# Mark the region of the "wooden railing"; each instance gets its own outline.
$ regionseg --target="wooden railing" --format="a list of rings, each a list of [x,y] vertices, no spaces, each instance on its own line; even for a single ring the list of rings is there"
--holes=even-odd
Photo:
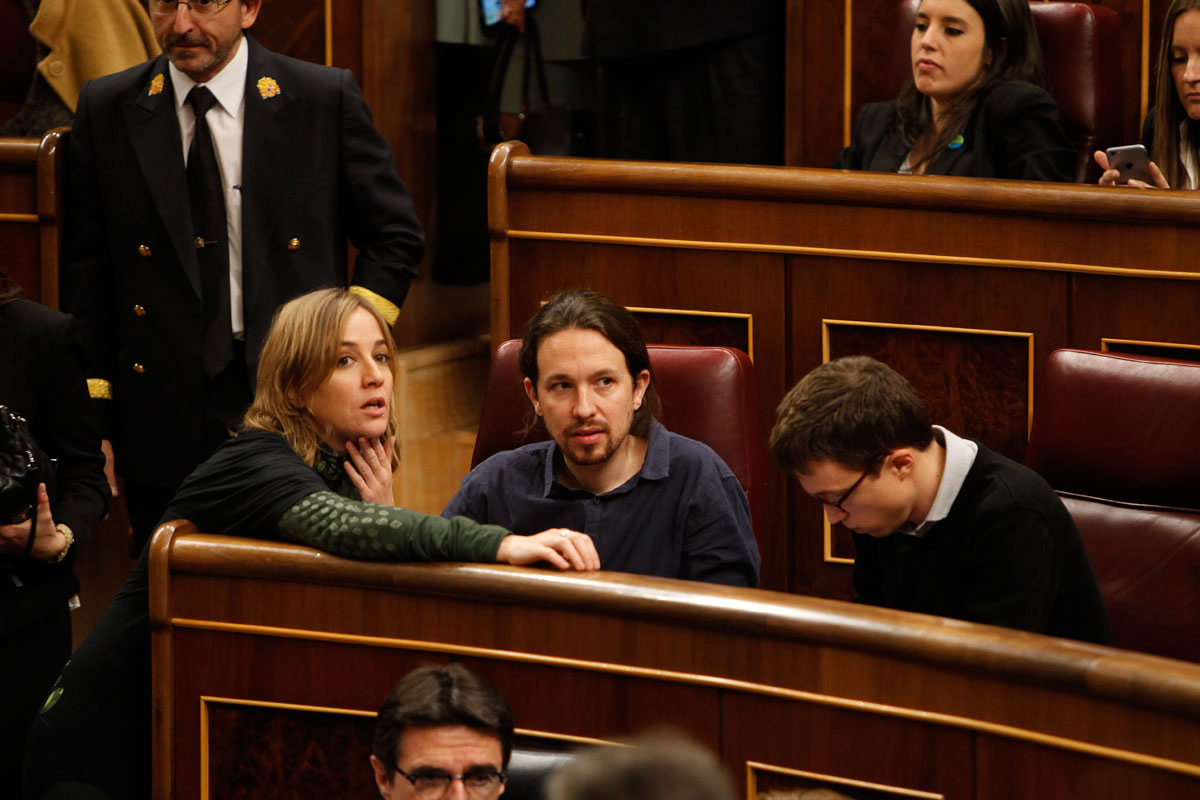
[[[856,797],[1067,798],[1186,797],[1200,792],[1200,666],[987,626],[813,598],[603,572],[585,575],[489,565],[406,565],[350,561],[299,546],[200,534],[186,524],[160,529],[150,553],[154,665],[156,797],[256,796],[256,790],[333,797],[371,789],[367,757],[373,713],[395,680],[420,662],[458,660],[487,677],[507,696],[526,737],[551,743],[584,739],[608,740],[662,724],[681,729],[718,753],[747,791],[824,784]]]

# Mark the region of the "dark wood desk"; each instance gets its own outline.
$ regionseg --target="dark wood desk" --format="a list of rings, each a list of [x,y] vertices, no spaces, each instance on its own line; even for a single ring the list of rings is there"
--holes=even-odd
[[[856,353],[874,354],[906,375],[922,394],[934,420],[1020,461],[1023,456],[1040,367],[1051,350],[1068,346],[1200,358],[1200,193],[1100,189],[1100,187],[784,168],[695,165],[530,157],[522,144],[510,141],[492,152],[489,195],[492,248],[492,336],[495,343],[517,335],[544,297],[566,288],[587,287],[609,294],[636,312],[652,341],[726,345],[744,348],[753,358],[762,393],[763,443],[784,393],[805,373],[829,358]],[[852,545],[840,528],[828,534],[818,505],[792,491],[774,464],[769,468],[767,534],[761,542],[764,587],[846,598]]]
[[[303,547],[192,533],[167,526],[155,538],[151,558],[157,797],[256,796],[254,782],[289,796],[349,796],[370,784],[367,755],[373,714],[394,681],[420,662],[458,660],[490,679],[511,701],[518,725],[530,738],[551,743],[614,738],[666,723],[681,729],[717,752],[745,789],[825,784],[862,797],[943,797],[958,800],[1025,797],[1084,798],[1189,797],[1200,790],[1200,666],[985,626],[792,595],[615,574],[574,575],[502,566],[382,564],[350,561]]]

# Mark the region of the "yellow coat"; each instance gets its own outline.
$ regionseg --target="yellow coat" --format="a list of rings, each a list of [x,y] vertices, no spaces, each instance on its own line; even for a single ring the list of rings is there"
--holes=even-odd
[[[155,57],[160,51],[147,13],[139,0],[43,0],[30,29],[31,34],[49,48],[49,54],[38,65],[38,70],[74,114],[82,85],[88,80],[122,70]]]

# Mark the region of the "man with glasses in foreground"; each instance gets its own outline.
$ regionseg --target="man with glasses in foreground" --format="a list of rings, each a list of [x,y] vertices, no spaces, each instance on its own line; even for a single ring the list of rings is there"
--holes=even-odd
[[[857,602],[950,617],[1104,644],[1112,638],[1098,585],[1079,534],[1067,510],[1049,485],[1039,475],[975,442],[931,424],[919,396],[908,381],[885,364],[863,355],[830,361],[807,374],[781,402],[769,442],[781,466],[794,474],[803,490],[823,504],[829,524],[843,523],[852,533],[856,554],[853,578]]]
[[[380,708],[370,760],[380,795],[387,800],[443,800],[493,800],[504,792],[507,766],[512,751],[514,727],[510,706],[498,691],[461,665],[452,664],[444,666],[428,665],[413,670],[396,684]]]

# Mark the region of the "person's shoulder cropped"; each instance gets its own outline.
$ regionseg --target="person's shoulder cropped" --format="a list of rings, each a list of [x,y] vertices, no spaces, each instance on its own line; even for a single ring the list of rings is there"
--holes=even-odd
[[[961,135],[928,164],[924,174],[1064,182],[1073,181],[1075,154],[1063,128],[1061,113],[1053,99],[1044,89],[1024,81],[1013,80],[1000,82],[975,99],[975,107]],[[900,142],[896,101],[866,104],[860,113],[852,142],[837,158],[833,168],[896,173],[908,154]]]
[[[81,543],[108,510],[109,490],[102,471],[103,459],[99,449],[99,433],[89,405],[84,370],[86,358],[74,318],[27,299],[17,299],[0,306],[0,342],[4,342],[5,355],[0,364],[0,400],[28,419],[31,431],[40,448],[55,461],[55,479],[50,489],[55,519],[69,526]]]

